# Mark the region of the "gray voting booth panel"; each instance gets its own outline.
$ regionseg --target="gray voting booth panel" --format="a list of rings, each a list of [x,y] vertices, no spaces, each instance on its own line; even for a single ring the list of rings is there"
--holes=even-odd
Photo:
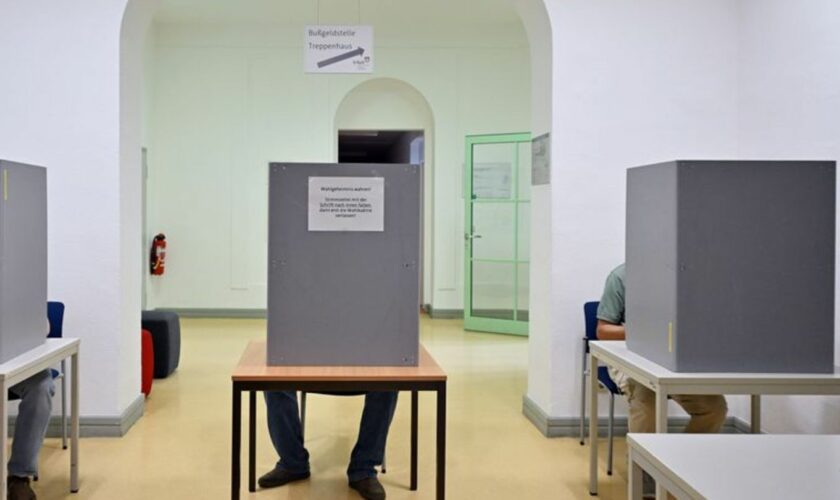
[[[627,179],[626,274],[626,324],[629,349],[670,369],[688,372],[731,372],[826,373],[834,370],[835,162],[799,161],[679,161],[629,169]]]
[[[2,197],[0,201],[0,363],[5,362],[43,343],[48,330],[46,310],[47,296],[47,217],[46,172],[45,168],[0,160],[0,181],[2,185]]]
[[[271,163],[270,168],[269,209],[268,365],[413,366],[417,364],[419,343],[419,278],[421,173],[418,165],[316,164]],[[384,223],[380,231],[309,230],[310,205],[309,192],[310,178],[356,178],[381,179],[384,183]]]

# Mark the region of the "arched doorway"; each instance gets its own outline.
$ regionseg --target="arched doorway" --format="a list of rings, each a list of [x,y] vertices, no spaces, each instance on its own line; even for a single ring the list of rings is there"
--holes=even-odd
[[[415,159],[419,159],[424,168],[423,187],[423,266],[421,296],[422,304],[431,304],[433,291],[432,280],[433,275],[432,240],[434,232],[433,223],[433,180],[435,159],[434,150],[434,119],[431,107],[425,97],[416,88],[404,81],[393,78],[374,78],[360,84],[349,91],[339,105],[336,111],[334,125],[336,144],[336,159],[338,159],[339,135],[343,133],[376,134],[380,132],[397,131],[416,131],[421,133],[408,147],[417,147],[420,143],[417,139],[422,139],[422,153],[411,155]]]

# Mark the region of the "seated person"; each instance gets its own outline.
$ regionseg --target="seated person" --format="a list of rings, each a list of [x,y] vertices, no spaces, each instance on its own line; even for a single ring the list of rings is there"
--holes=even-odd
[[[597,313],[598,322],[597,329],[598,340],[625,340],[625,265],[621,264],[608,275]],[[610,376],[626,397],[629,408],[628,427],[630,433],[656,433],[655,393],[643,385],[636,382],[614,368],[609,367]],[[671,399],[675,401],[691,416],[685,428],[686,433],[718,433],[727,415],[727,406],[725,398],[720,395],[672,395]],[[648,497],[653,484],[649,477],[645,474],[645,496]]]
[[[347,471],[350,487],[358,492],[365,500],[382,500],[387,496],[377,477],[375,466],[382,464],[388,431],[392,420],[397,400],[397,392],[368,392],[366,396],[357,442],[352,452],[349,466]],[[259,487],[266,488],[281,486],[291,482],[305,479],[310,477],[309,454],[304,446],[296,393],[292,391],[265,392],[269,432],[274,446],[280,457],[274,469],[259,478]]]
[[[52,376],[49,370],[44,370],[10,388],[8,392],[20,398],[19,412],[16,421],[10,460],[8,464],[7,495],[8,500],[35,500],[36,496],[30,485],[30,476],[37,475],[38,456],[45,436],[52,410],[52,397],[54,393],[54,386]]]

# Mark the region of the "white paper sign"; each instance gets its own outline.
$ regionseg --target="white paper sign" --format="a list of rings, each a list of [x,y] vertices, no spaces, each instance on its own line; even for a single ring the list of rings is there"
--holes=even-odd
[[[308,204],[309,208],[308,223],[308,231],[361,231],[380,232],[384,231],[384,177],[310,177]]]
[[[373,26],[338,26],[316,25],[305,27],[304,40],[304,60],[306,73],[373,73]]]

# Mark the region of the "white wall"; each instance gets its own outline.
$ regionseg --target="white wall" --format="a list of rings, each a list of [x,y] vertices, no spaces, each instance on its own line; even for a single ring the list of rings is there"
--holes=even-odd
[[[830,0],[801,0],[793,3],[780,0],[747,0],[742,3],[741,17],[740,72],[740,127],[739,131],[741,154],[744,158],[840,160],[840,138],[838,120],[840,116],[840,3]],[[766,397],[764,401],[763,424],[765,430],[772,432],[840,433],[840,397]],[[735,408],[740,417],[748,418],[748,406],[741,404]],[[840,338],[835,339],[835,360],[840,363]],[[840,311],[840,295],[835,291],[836,306]]]
[[[150,283],[148,307],[251,309],[265,308],[266,174],[268,161],[328,162],[335,160],[335,112],[350,90],[369,78],[394,78],[408,83],[419,91],[433,111],[434,127],[433,153],[427,156],[433,169],[431,208],[433,212],[431,302],[435,309],[461,309],[463,297],[463,213],[462,180],[465,135],[523,131],[530,129],[530,76],[529,53],[524,31],[515,16],[506,24],[460,30],[448,28],[444,19],[438,35],[424,39],[411,36],[410,22],[396,13],[372,20],[377,32],[374,75],[307,75],[302,72],[301,25],[283,25],[279,20],[262,25],[157,23],[150,150],[149,209],[149,233],[164,232],[169,242],[166,275]],[[383,122],[383,129],[398,125],[385,113],[367,123]],[[321,17],[337,23],[342,19],[322,7]],[[392,28],[399,23],[407,27],[405,32]]]
[[[539,185],[531,187],[530,249],[529,348],[528,397],[547,412],[552,398],[552,388],[555,382],[552,378],[552,367],[555,361],[563,363],[567,360],[556,360],[552,353],[553,334],[551,327],[553,289],[552,282],[552,231],[547,229],[552,228],[551,185]],[[514,4],[527,32],[531,58],[531,102],[532,137],[536,138],[546,133],[553,134],[552,125],[555,101],[553,94],[553,36],[550,18],[542,0],[515,0]]]
[[[534,133],[553,128],[553,186],[533,194],[550,206],[551,238],[535,252],[548,250],[550,279],[541,281],[545,296],[534,296],[532,307],[544,356],[532,356],[528,392],[550,416],[574,415],[577,403],[578,339],[582,328],[581,303],[599,295],[603,277],[622,258],[624,167],[676,157],[753,156],[837,157],[838,73],[837,10],[830,0],[808,0],[794,3],[776,0],[709,1],[639,0],[630,4],[576,0],[548,3],[551,26],[539,19],[539,4],[529,0],[516,0],[527,25],[553,32],[553,43],[531,48],[533,54],[553,48],[552,103],[535,80]],[[132,183],[120,180],[132,161],[120,165],[120,29],[125,1],[0,0],[0,68],[0,156],[49,167],[50,297],[67,302],[66,333],[83,338],[82,414],[118,416],[134,395],[139,359],[134,359],[138,325],[130,324],[134,298],[121,292],[129,251],[121,245],[134,245],[136,217],[121,196],[134,197]],[[227,115],[208,106],[206,96],[244,85],[222,71],[266,53],[259,48],[220,47],[216,50],[172,46],[162,58],[177,90],[201,62],[212,65],[199,73],[222,78],[196,86],[197,99],[185,94],[180,108],[210,122]],[[768,403],[765,419],[767,430],[839,431],[835,399],[780,398]],[[434,106],[450,106],[463,91],[447,83],[461,60],[443,46],[436,52],[419,51],[418,63],[432,64],[441,77],[418,86]],[[328,102],[307,102],[305,109],[320,112],[336,106],[341,94],[327,78],[310,82]],[[208,155],[186,165],[203,175],[226,166],[232,155]],[[199,210],[213,209],[213,204],[187,190],[167,193]],[[445,132],[457,138],[464,128],[481,132],[483,121],[470,118]],[[192,129],[171,126],[168,132],[194,141]],[[129,154],[141,145],[132,132],[122,145]],[[302,160],[313,160],[288,140],[283,147]],[[219,245],[217,233],[200,234],[207,246]],[[330,138],[328,119],[313,130]],[[290,133],[308,144],[311,130]],[[271,64],[254,64],[257,71],[273,72]],[[444,147],[461,151],[460,137]],[[460,207],[455,214],[442,213],[460,223]],[[459,240],[457,229],[442,233]],[[180,53],[184,67],[173,64]],[[126,111],[123,119],[140,120]],[[212,139],[235,140],[220,134]]]
[[[49,224],[49,298],[66,302],[65,335],[81,338],[81,410],[84,416],[119,417],[139,395],[139,263],[135,260],[140,230],[135,221],[137,196],[130,196],[135,180],[129,175],[131,158],[121,165],[120,138],[120,31],[126,1],[87,0],[69,3],[57,0],[22,2],[0,0],[0,65],[3,69],[0,90],[0,157],[47,166],[48,170]],[[123,289],[137,282],[138,290]],[[129,148],[132,156],[138,148]]]
[[[575,416],[579,402],[580,337],[583,329],[582,302],[599,298],[606,272],[623,260],[625,169],[632,166],[678,158],[838,159],[840,152],[837,118],[840,114],[840,5],[829,0],[809,0],[793,3],[782,0],[686,1],[644,0],[628,5],[612,2],[565,1],[548,4],[554,39],[554,131],[551,199],[552,241],[535,246],[535,251],[549,248],[552,261],[548,312],[533,306],[532,314],[550,321],[545,334],[533,324],[528,396],[551,417]],[[775,432],[840,432],[840,399],[824,397],[767,397],[764,408],[764,430]],[[745,397],[729,397],[731,413],[745,420],[749,416]],[[840,360],[840,341],[834,355]]]
[[[580,338],[583,334],[583,302],[599,298],[607,272],[624,259],[625,170],[629,167],[677,158],[716,158],[737,155],[737,73],[738,4],[727,0],[697,1],[644,0],[630,3],[571,0],[547,4],[553,33],[553,118],[551,206],[551,277],[547,338],[541,338],[541,355],[530,360],[528,396],[550,417],[575,416],[579,403]]]

